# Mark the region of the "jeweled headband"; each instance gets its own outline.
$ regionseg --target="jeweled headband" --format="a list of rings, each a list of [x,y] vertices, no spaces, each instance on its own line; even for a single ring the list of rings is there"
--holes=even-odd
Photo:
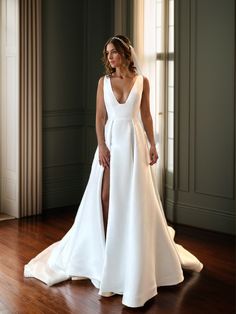
[[[131,47],[120,38],[115,36],[114,37],[113,36],[111,40],[115,39],[118,40],[125,46],[129,49]]]

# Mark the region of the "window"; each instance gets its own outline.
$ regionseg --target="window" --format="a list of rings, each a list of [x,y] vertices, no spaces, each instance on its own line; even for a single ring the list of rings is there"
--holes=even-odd
[[[157,166],[157,173],[153,175],[157,180],[157,186],[162,202],[165,197],[165,187],[173,188],[173,183],[174,153],[173,149],[174,145],[174,57],[174,0],[138,0],[134,2],[134,42],[137,53],[141,61],[143,69],[143,73],[149,78],[150,88],[150,104],[154,127],[157,148],[159,155]]]

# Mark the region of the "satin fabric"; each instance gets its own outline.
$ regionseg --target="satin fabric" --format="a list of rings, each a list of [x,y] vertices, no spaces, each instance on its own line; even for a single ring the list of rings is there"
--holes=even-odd
[[[203,266],[197,258],[181,246],[174,242],[174,229],[167,225],[160,198],[154,180],[151,167],[149,163],[149,152],[147,138],[139,118],[140,107],[143,88],[143,75],[138,75],[125,103],[119,104],[112,89],[111,78],[104,76],[104,99],[108,117],[105,127],[105,140],[111,154],[110,163],[110,187],[109,212],[106,239],[104,234],[103,215],[101,200],[101,190],[103,174],[103,169],[98,160],[98,148],[96,149],[88,182],[73,225],[63,238],[50,246],[34,258],[24,268],[24,277],[35,277],[50,286],[68,279],[82,279],[89,278],[93,284],[98,290],[98,294],[103,296],[122,295],[122,304],[131,307],[138,307],[143,306],[145,302],[157,294],[157,287],[178,284],[184,280],[183,268],[199,272]]]

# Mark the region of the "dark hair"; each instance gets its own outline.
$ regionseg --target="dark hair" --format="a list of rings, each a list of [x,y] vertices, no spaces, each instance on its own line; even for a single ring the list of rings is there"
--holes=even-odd
[[[129,71],[136,73],[136,68],[132,59],[131,55],[131,51],[130,47],[131,43],[129,39],[126,36],[122,35],[114,35],[116,36],[110,38],[105,44],[103,50],[103,56],[102,60],[105,67],[105,74],[109,76],[110,76],[117,70],[114,68],[112,68],[107,58],[107,55],[106,48],[109,43],[112,43],[119,54],[124,56],[127,62]],[[120,38],[122,40],[120,40],[116,38]]]

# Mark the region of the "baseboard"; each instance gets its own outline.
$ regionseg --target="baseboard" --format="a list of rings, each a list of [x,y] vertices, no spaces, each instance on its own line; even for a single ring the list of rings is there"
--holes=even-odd
[[[216,231],[236,235],[235,220],[235,215],[228,213],[212,210],[201,208],[194,206],[182,203],[175,203],[167,199],[165,204],[166,212],[166,216],[168,220],[174,223],[178,223],[196,227],[208,230]]]

